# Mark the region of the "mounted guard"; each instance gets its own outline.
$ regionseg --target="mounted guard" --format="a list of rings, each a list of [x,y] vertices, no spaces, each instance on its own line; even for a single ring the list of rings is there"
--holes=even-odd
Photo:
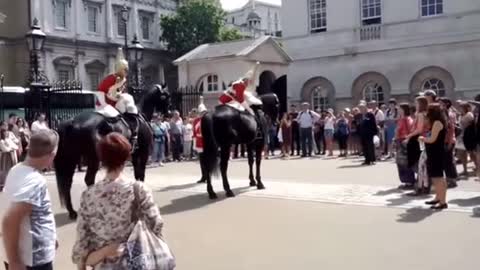
[[[99,112],[107,117],[116,117],[120,114],[118,113],[125,114],[123,113],[138,114],[138,110],[135,104],[134,98],[129,94],[127,92],[127,79],[129,66],[127,60],[124,58],[122,48],[119,48],[117,53],[115,67],[115,73],[109,75],[99,84],[98,89],[99,91],[104,93],[105,97],[105,103],[99,111]]]
[[[250,105],[262,105],[262,101],[256,97],[253,93],[255,92],[255,81],[257,73],[258,68],[260,64],[258,61],[251,70],[250,70],[243,76],[232,84],[219,98],[220,103],[223,104],[228,105],[238,110],[242,111],[247,110],[250,114],[254,115],[253,111],[250,107]]]

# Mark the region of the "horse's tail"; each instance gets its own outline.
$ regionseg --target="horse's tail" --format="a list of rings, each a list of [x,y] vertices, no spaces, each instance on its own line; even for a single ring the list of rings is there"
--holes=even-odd
[[[73,180],[67,176],[68,174],[65,170],[72,165],[67,163],[71,160],[68,158],[69,152],[67,142],[72,133],[71,131],[73,128],[73,119],[65,122],[61,123],[58,129],[59,139],[57,153],[54,160],[54,170],[55,168],[57,186],[60,200],[60,203],[62,207],[65,205],[65,198],[70,190]]]
[[[215,139],[213,127],[213,118],[211,113],[206,113],[208,114],[204,115],[201,121],[201,131],[203,139],[203,150],[202,157],[201,161],[209,176],[218,173],[219,162],[218,161],[218,146]]]

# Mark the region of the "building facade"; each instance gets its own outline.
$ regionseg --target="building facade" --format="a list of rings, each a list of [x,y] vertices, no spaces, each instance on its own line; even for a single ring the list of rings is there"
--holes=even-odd
[[[284,47],[293,60],[289,67],[288,76],[288,87],[290,100],[294,102],[307,101],[320,108],[341,108],[353,106],[361,99],[376,100],[382,104],[392,97],[402,100],[409,100],[418,92],[427,89],[433,89],[440,95],[455,99],[470,98],[480,92],[480,1],[472,0],[404,0],[400,1],[388,0],[284,0],[282,8]]]
[[[160,17],[176,11],[177,3],[173,0],[18,0],[8,4],[9,8],[5,13],[7,17],[3,26],[7,28],[20,22],[22,26],[12,32],[12,36],[7,36],[7,43],[10,51],[15,51],[16,56],[11,59],[11,63],[0,72],[6,73],[6,83],[19,85],[24,84],[28,68],[28,53],[24,37],[33,18],[37,18],[40,26],[47,36],[41,58],[41,66],[50,81],[57,81],[78,80],[84,83],[84,89],[96,90],[98,84],[104,76],[114,71],[115,58],[118,47],[124,46],[125,28],[129,47],[135,34],[145,49],[142,65],[142,75],[146,85],[154,83],[162,83],[166,81],[168,74],[166,70],[171,60],[165,50],[165,46],[160,41]],[[121,10],[125,4],[128,9],[128,20],[126,25],[122,19]],[[16,20],[17,16],[21,16],[21,20]],[[13,71],[11,67],[17,67]]]
[[[233,10],[227,12],[226,21],[226,26],[238,29],[245,38],[256,38],[263,35],[277,36],[277,37],[281,36],[282,29],[281,26],[281,6],[256,0],[250,0],[241,8]]]

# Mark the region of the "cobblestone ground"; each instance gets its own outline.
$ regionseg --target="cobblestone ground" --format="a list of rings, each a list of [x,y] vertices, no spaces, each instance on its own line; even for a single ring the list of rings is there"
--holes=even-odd
[[[245,160],[235,160],[230,163],[229,173],[231,186],[238,196],[230,199],[225,198],[220,179],[214,179],[214,187],[220,197],[217,201],[209,201],[204,184],[194,184],[199,178],[199,165],[193,162],[171,163],[161,168],[148,168],[147,183],[152,188],[166,223],[166,234],[178,260],[178,269],[226,269],[230,270],[257,269],[420,269],[474,269],[478,266],[476,246],[480,239],[480,234],[476,233],[480,220],[472,215],[473,208],[480,205],[480,184],[472,180],[459,182],[459,188],[448,191],[450,207],[446,212],[436,213],[431,211],[422,203],[430,197],[410,198],[396,188],[399,184],[395,166],[390,162],[383,162],[371,167],[361,167],[358,159],[339,159],[312,158],[284,160],[274,159],[263,162],[263,180],[267,188],[263,191],[248,187],[248,169]],[[75,234],[75,224],[68,221],[64,210],[59,207],[53,175],[48,175],[49,187],[53,198],[61,247],[56,262],[56,269],[74,269],[69,257]],[[76,173],[73,191],[74,205],[78,205],[79,196],[84,188],[83,173]],[[4,209],[3,198],[0,194],[0,214]],[[132,175],[128,167],[126,175]],[[99,181],[103,173],[99,173]]]

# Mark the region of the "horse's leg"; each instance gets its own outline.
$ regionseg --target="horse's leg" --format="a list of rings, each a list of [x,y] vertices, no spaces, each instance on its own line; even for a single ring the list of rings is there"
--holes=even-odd
[[[261,180],[261,169],[262,153],[264,148],[264,144],[263,141],[257,141],[259,142],[255,142],[256,160],[256,175],[257,185],[257,189],[265,189],[265,187],[262,181]]]
[[[149,152],[148,149],[144,149],[145,151],[139,154],[139,160],[137,164],[138,175],[140,177],[135,179],[143,182],[145,181],[145,177],[146,167],[148,160],[149,156]]]
[[[207,177],[208,171],[206,167],[207,165],[205,164],[204,157],[203,153],[199,153],[199,162],[201,170],[201,177],[199,181],[196,182],[199,183],[205,183],[207,179]]]
[[[256,186],[256,182],[254,178],[253,170],[254,158],[254,153],[253,144],[248,144],[247,147],[247,151],[249,170],[249,174],[250,186]]]
[[[140,167],[140,155],[136,152],[138,152],[138,150],[133,153],[132,153],[131,157],[131,161],[134,173],[134,176],[135,180],[139,181],[140,179],[141,174],[139,169]]]
[[[71,160],[71,162],[65,162],[63,165],[62,171],[63,175],[63,179],[66,179],[65,186],[66,184],[65,189],[64,200],[65,206],[69,214],[69,218],[72,220],[76,220],[78,215],[77,214],[73,207],[71,195],[71,189],[73,182],[73,177],[75,173],[75,169],[78,163],[79,162],[75,162],[75,160]]]
[[[230,145],[226,145],[228,146],[222,146],[221,149],[221,159],[220,164],[223,186],[227,197],[234,197],[235,195],[230,188],[230,187],[227,176],[228,164],[229,159],[230,155]]]
[[[85,184],[89,187],[93,185],[94,185],[95,181],[96,173],[98,172],[99,168],[99,162],[97,157],[95,156],[93,156],[89,158],[87,162],[87,171],[85,177]]]

